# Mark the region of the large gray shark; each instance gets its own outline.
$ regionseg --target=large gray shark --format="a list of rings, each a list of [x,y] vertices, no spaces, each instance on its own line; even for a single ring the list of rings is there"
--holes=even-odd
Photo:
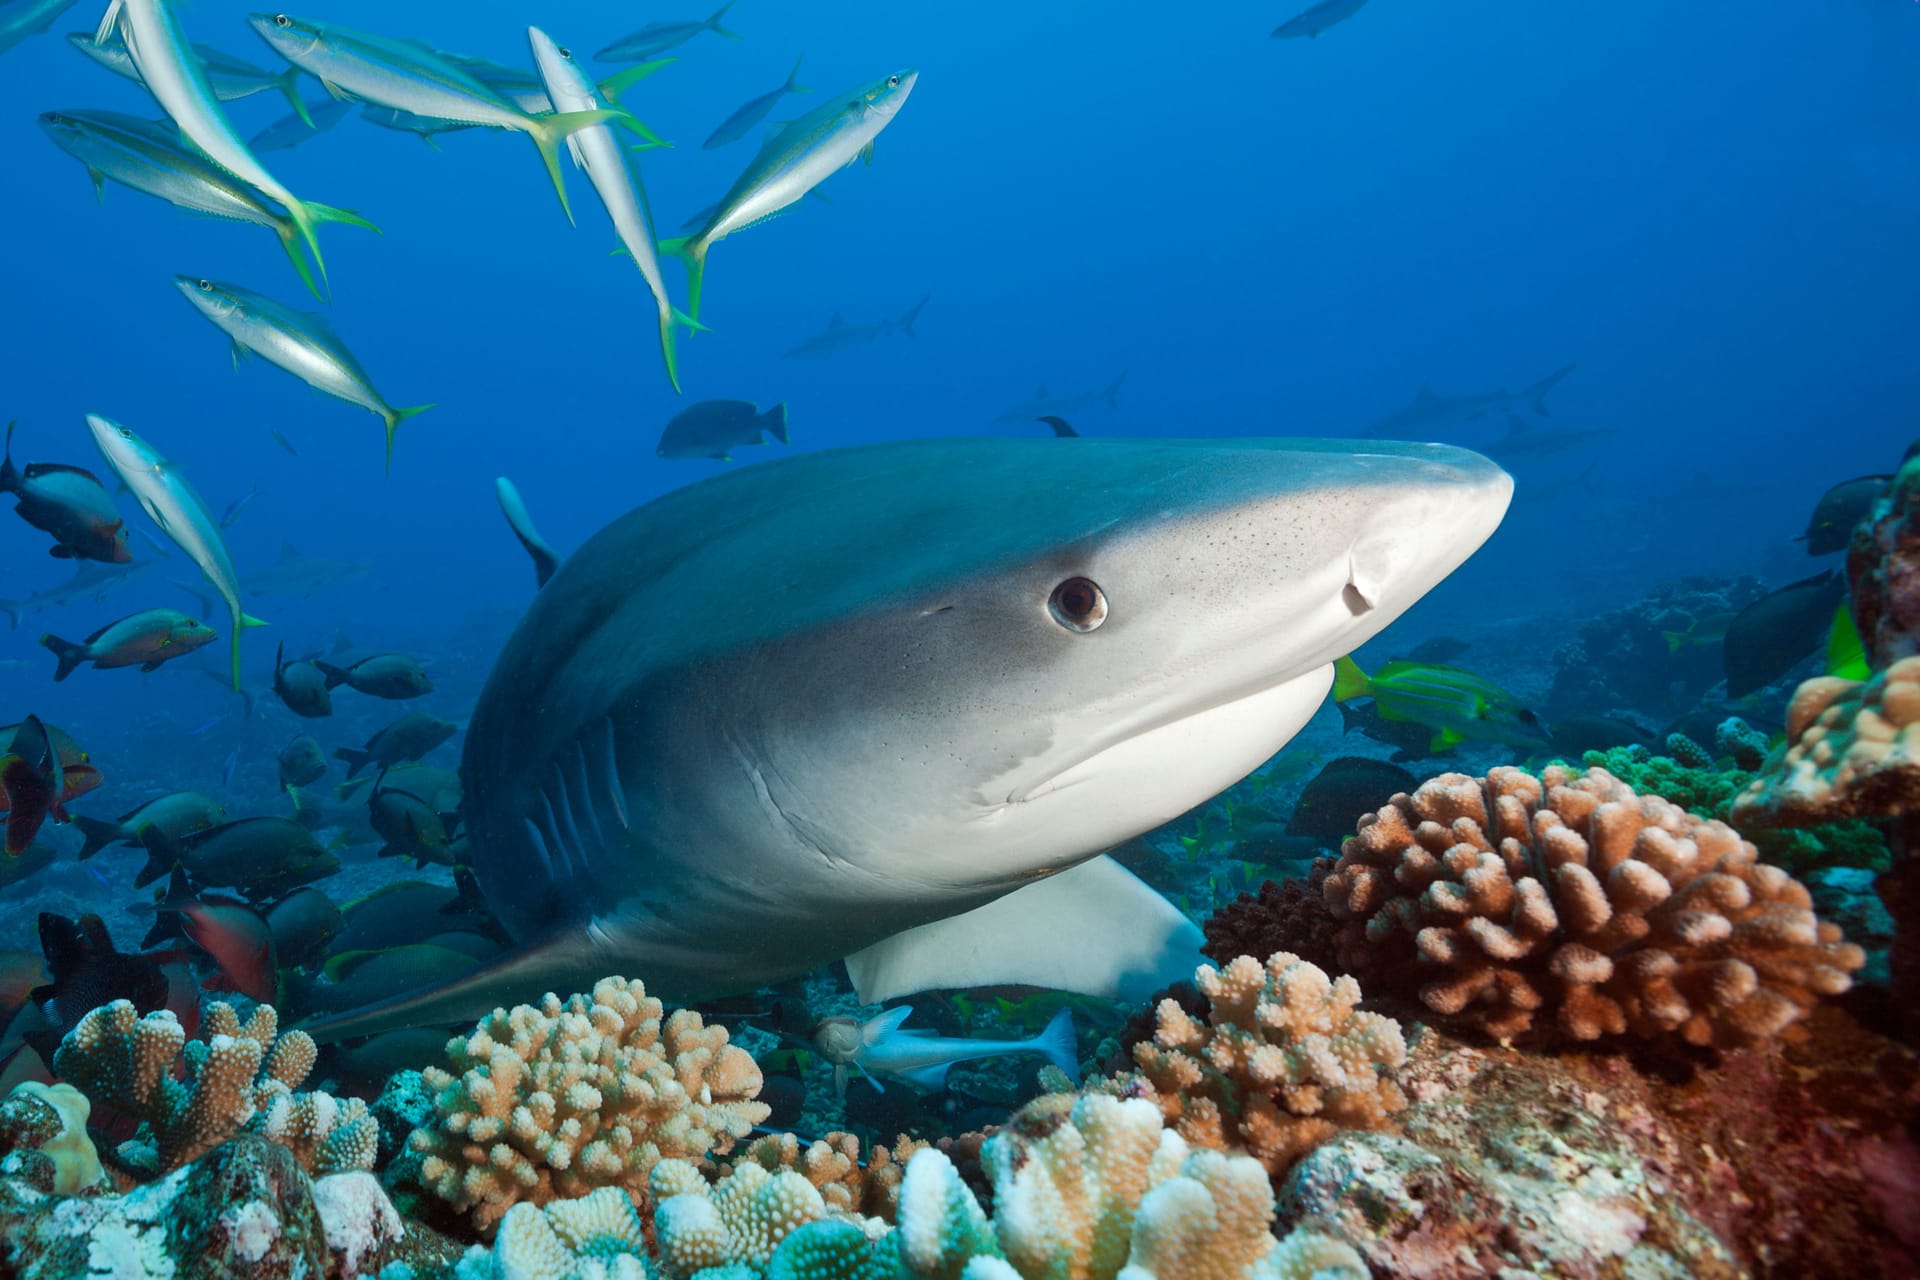
[[[372,566],[363,563],[305,556],[290,543],[283,543],[279,559],[264,567],[243,576],[239,584],[241,592],[248,597],[265,596],[298,596],[305,597],[358,580],[372,571]],[[176,580],[174,584],[200,600],[204,611],[211,611],[211,600],[200,584]]]
[[[1497,413],[1510,413],[1527,408],[1542,416],[1552,416],[1545,403],[1546,394],[1576,367],[1571,363],[1516,393],[1503,390],[1458,396],[1439,395],[1424,385],[1409,405],[1382,418],[1360,433],[1362,438],[1376,439],[1430,438],[1444,430]]]
[[[1192,970],[1201,936],[1184,915],[1101,853],[1180,814],[1252,772],[1309,721],[1331,683],[1331,662],[1369,639],[1466,559],[1499,524],[1512,492],[1510,477],[1482,456],[1446,446],[1286,440],[1194,441],[968,439],[919,441],[819,452],[754,466],[667,494],[615,521],[558,566],[507,643],[473,712],[462,767],[473,870],[489,904],[521,947],[472,975],[309,1027],[329,1039],[476,1015],[504,1001],[582,989],[609,972],[638,975],[667,999],[692,999],[751,989],[844,957],[863,1002],[933,987],[1022,982],[1132,999]]]
[[[72,577],[53,587],[31,594],[22,600],[0,599],[0,612],[7,616],[11,629],[18,629],[24,613],[58,607],[86,600],[97,601],[152,567],[154,561],[144,560],[121,564],[84,560],[77,563]]]

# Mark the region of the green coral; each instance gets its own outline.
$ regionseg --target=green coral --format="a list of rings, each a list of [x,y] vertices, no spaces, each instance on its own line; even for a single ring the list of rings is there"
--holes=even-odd
[[[1752,828],[1729,821],[1733,803],[1756,775],[1725,763],[1696,768],[1637,746],[1624,746],[1584,753],[1583,762],[1589,768],[1603,768],[1643,795],[1656,794],[1700,817],[1727,822],[1754,844],[1765,861],[1800,876],[1810,871],[1831,866],[1886,870],[1891,856],[1883,833],[1870,822],[1856,819],[1797,830]]]

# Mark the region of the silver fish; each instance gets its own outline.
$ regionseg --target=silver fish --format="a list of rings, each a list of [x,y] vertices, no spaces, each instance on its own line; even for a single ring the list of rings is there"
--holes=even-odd
[[[654,22],[611,43],[595,55],[599,61],[645,61],[653,59],[707,31],[732,39],[740,39],[740,35],[723,27],[720,21],[737,0],[728,1],[705,20],[667,20]]]
[[[832,175],[864,155],[870,164],[874,139],[889,125],[913,91],[919,73],[910,69],[893,74],[835,98],[784,127],[768,141],[716,206],[707,224],[691,235],[661,242],[661,250],[680,256],[686,264],[689,282],[688,315],[699,319],[706,258],[711,246],[734,232],[771,218],[794,204]]]
[[[322,392],[364,408],[382,419],[386,433],[386,462],[390,471],[394,436],[399,424],[433,406],[425,404],[396,408],[379,395],[362,367],[320,315],[298,311],[250,290],[201,277],[175,276],[176,287],[203,315],[230,337],[235,365],[248,354],[255,353]]]
[[[34,35],[44,33],[65,11],[73,6],[76,0],[8,0],[0,5],[0,54]]]
[[[231,683],[239,690],[239,644],[242,631],[267,624],[243,612],[231,558],[213,515],[175,465],[127,427],[91,412],[85,416],[95,442],[111,467],[132,492],[148,515],[198,566],[228,606],[231,622]]]
[[[703,144],[703,149],[713,149],[726,145],[743,137],[767,117],[781,98],[788,94],[811,92],[810,88],[798,84],[796,79],[802,60],[798,58],[784,83],[772,90],[754,97],[730,114],[709,136]]]
[[[235,101],[269,91],[282,93],[296,114],[312,128],[305,103],[299,96],[297,82],[302,73],[299,68],[290,66],[283,72],[276,74],[204,44],[194,43],[190,47],[200,61],[215,96],[221,102]],[[99,65],[136,83],[144,83],[126,44],[115,35],[102,42],[91,33],[76,32],[66,36],[70,45]]]

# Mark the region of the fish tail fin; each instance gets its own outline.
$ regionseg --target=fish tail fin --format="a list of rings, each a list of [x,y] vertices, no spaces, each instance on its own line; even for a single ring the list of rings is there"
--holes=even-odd
[[[409,419],[434,407],[435,403],[426,403],[417,405],[388,409],[382,416],[385,427],[386,442],[386,452],[385,456],[386,470],[390,474],[394,440],[398,426]]]
[[[11,443],[17,424],[17,419],[8,422],[6,431],[3,451],[0,451],[0,492],[10,492],[18,488],[21,481],[21,476],[11,459]]]
[[[334,756],[348,765],[348,777],[352,778],[371,761],[372,757],[368,752],[344,747],[335,749]]]
[[[324,261],[317,239],[317,230],[322,220],[315,213],[310,205],[297,199],[290,199],[287,205],[287,212],[305,248],[318,272],[321,289],[318,294],[324,298],[330,295],[330,286]]]
[[[308,290],[317,300],[325,301],[311,268],[299,244],[299,232],[291,221],[276,223],[274,228],[285,253]]]
[[[1112,409],[1118,410],[1117,394],[1127,375],[1124,369],[1102,392],[1102,398],[1107,406]]]
[[[274,78],[275,87],[287,100],[296,116],[311,129],[318,129],[298,89],[298,79],[302,73],[301,68],[296,65],[290,65],[285,73]]]
[[[1545,403],[1545,397],[1552,388],[1575,369],[1575,363],[1570,363],[1544,378],[1528,390],[1527,397],[1531,406],[1536,413],[1542,416],[1552,416]]]
[[[93,39],[96,45],[105,44],[111,37],[118,21],[124,0],[111,0],[96,29]]]
[[[370,231],[377,235],[382,234],[379,227],[363,216],[352,210],[312,201],[308,201],[303,205],[317,223],[340,223],[359,227]]]
[[[0,612],[6,613],[10,630],[17,630],[24,618],[24,607],[13,602],[0,602]]]
[[[1335,678],[1331,696],[1337,702],[1344,702],[1354,698],[1371,696],[1372,688],[1370,680],[1350,655],[1341,657],[1335,661]]]
[[[930,300],[930,295],[926,295],[897,321],[898,328],[908,337],[913,338],[917,336],[914,329],[914,321]]]
[[[802,54],[796,61],[785,83],[785,91],[789,93],[804,93],[814,91],[811,87],[799,85],[796,79],[804,58]]]
[[[638,125],[630,114],[618,108],[574,112],[560,112],[545,116],[526,118],[524,127],[534,142],[547,169],[563,209],[571,224],[574,220],[560,161],[562,144],[571,134],[598,124],[624,122],[631,128]]]
[[[83,843],[76,856],[79,861],[87,860],[121,837],[122,831],[118,823],[77,814],[72,817],[72,824],[83,834]]]
[[[230,643],[230,672],[231,686],[236,692],[241,690],[240,669],[240,637],[245,630],[270,625],[265,621],[242,612],[237,613],[234,619]]]
[[[704,273],[708,244],[696,236],[682,236],[659,241],[657,246],[661,252],[680,258],[686,268],[688,280],[688,304],[686,312],[690,319],[698,321],[704,286]]]
[[[349,681],[349,674],[344,670],[332,664],[316,658],[312,660],[314,666],[324,675],[326,687],[329,691]]]
[[[716,34],[731,39],[743,39],[739,34],[726,28],[721,24],[721,20],[738,0],[728,0],[720,8],[707,19],[704,25]]]
[[[1077,1085],[1080,1079],[1080,1064],[1077,1044],[1070,1008],[1061,1008],[1043,1030],[1032,1042],[1033,1049],[1066,1074]]]
[[[1661,632],[1667,643],[1670,655],[1677,653],[1686,645],[1690,633],[1685,631],[1676,631],[1669,630]]]
[[[760,415],[760,428],[783,444],[790,444],[787,405],[782,401]]]
[[[135,877],[134,888],[143,888],[171,872],[180,861],[180,850],[178,844],[156,824],[148,823],[139,833],[139,839],[147,853],[147,861]]]
[[[73,643],[49,633],[41,636],[40,643],[56,655],[58,661],[54,677],[55,682],[64,681],[76,668],[88,659],[87,645]]]
[[[661,58],[632,65],[599,82],[595,87],[600,97],[609,104],[618,106],[620,95],[635,84],[677,61],[675,58]],[[629,114],[627,127],[655,145],[663,147],[672,145],[662,139],[643,123]]]

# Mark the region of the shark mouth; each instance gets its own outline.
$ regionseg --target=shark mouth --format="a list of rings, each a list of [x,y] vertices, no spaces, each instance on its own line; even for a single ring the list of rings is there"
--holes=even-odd
[[[1007,805],[1029,804],[1055,794],[1096,783],[1111,787],[1148,787],[1165,794],[1190,797],[1183,809],[1208,797],[1250,773],[1291,739],[1316,712],[1332,682],[1332,669],[1329,664],[1244,695],[1161,719],[1084,755],[1034,785],[1007,795]]]

